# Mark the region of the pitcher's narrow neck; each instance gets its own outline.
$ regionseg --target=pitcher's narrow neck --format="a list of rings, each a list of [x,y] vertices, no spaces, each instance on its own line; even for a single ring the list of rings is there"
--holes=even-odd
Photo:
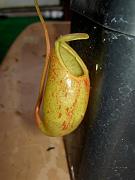
[[[83,70],[81,66],[77,60],[77,57],[68,50],[66,46],[63,45],[65,44],[61,42],[60,44],[59,42],[59,54],[61,59],[68,70],[71,74],[78,77],[79,76],[85,75],[84,74]]]
[[[58,39],[55,44],[55,51],[59,61],[63,65],[65,69],[69,71],[72,76],[77,77],[81,77],[87,74],[88,74],[87,68],[80,57],[69,45],[66,41],[76,40],[84,38],[84,39],[88,38],[87,34],[81,33],[83,34],[80,33],[76,34],[71,34],[63,36]]]

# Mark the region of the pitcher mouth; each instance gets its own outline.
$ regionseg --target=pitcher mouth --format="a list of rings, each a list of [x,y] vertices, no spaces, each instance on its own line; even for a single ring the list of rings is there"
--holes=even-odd
[[[57,40],[55,44],[55,51],[59,60],[62,65],[70,74],[71,75],[78,78],[80,77],[84,77],[84,76],[88,75],[88,71],[86,66],[85,65],[83,61],[80,57],[75,51],[75,50],[70,47],[66,42]]]

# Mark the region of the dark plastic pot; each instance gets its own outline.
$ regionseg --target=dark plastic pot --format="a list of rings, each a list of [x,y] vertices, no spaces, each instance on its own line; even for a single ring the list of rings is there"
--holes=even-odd
[[[84,141],[84,148],[82,152],[82,157],[80,162],[77,180],[135,180],[135,1],[133,0],[73,0],[71,5],[72,11],[72,32],[84,32],[89,34],[90,38],[89,40],[82,42],[74,42],[72,45],[74,48],[85,61],[90,73],[91,83],[91,92],[87,118],[88,125],[86,135]]]

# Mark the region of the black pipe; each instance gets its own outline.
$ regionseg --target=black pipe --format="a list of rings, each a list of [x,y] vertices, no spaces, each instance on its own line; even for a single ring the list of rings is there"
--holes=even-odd
[[[72,3],[72,32],[84,32],[89,34],[90,38],[88,41],[82,42],[74,42],[72,45],[74,48],[85,61],[90,73],[91,85],[91,92],[89,105],[88,109],[89,113],[87,117],[88,124],[82,157],[77,180],[135,180],[135,0],[94,0],[96,1],[73,0]]]

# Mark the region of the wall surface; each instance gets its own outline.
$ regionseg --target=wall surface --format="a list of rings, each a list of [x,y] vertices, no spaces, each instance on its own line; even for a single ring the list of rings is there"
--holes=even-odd
[[[34,4],[34,0],[28,0],[30,1],[26,0],[21,1],[15,0],[10,1],[8,0],[0,0],[0,8],[14,7],[29,6],[33,6]],[[40,5],[58,5],[60,1],[61,0],[50,0],[52,1],[46,0],[40,0],[39,3],[40,1]]]

